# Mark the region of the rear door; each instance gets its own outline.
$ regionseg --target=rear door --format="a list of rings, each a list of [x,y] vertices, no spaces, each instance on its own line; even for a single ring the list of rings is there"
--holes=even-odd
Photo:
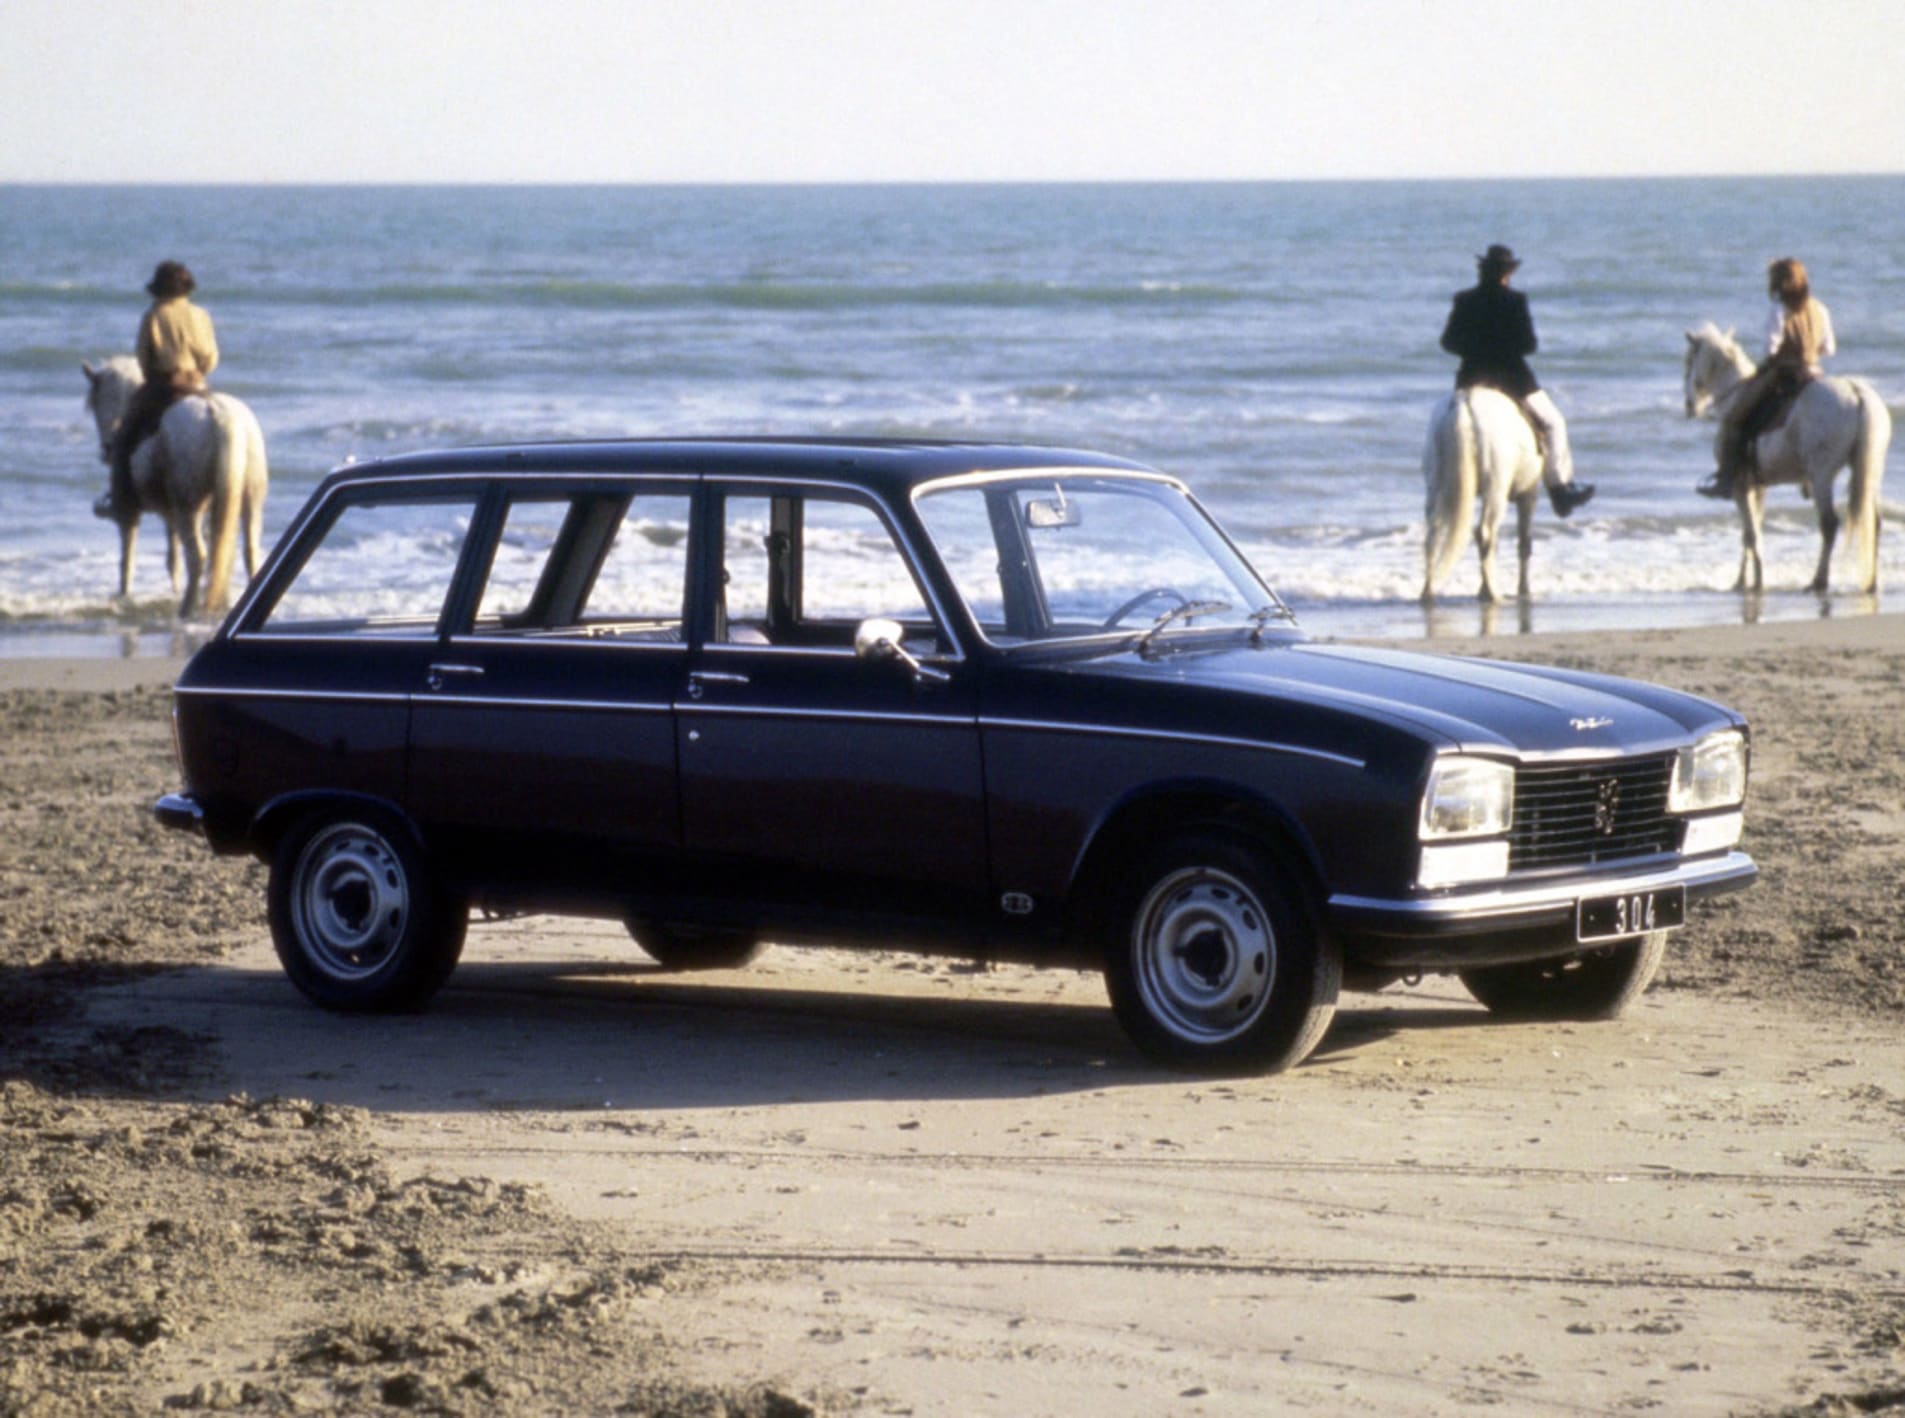
[[[665,869],[681,844],[673,704],[684,683],[688,651],[682,629],[688,577],[690,480],[594,479],[514,484],[495,513],[488,563],[474,583],[456,628],[429,663],[411,716],[412,811],[450,856],[476,877],[503,883],[520,878],[586,889],[640,890]]]

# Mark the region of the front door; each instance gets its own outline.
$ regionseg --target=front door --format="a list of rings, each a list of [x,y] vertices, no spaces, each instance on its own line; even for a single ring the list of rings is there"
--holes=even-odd
[[[971,911],[985,899],[987,876],[975,677],[925,593],[889,522],[872,502],[849,493],[719,484],[709,488],[707,530],[709,609],[677,715],[685,844],[719,885],[721,871],[746,874],[746,895],[767,894],[787,901],[912,916]],[[901,622],[908,650],[948,675],[918,679],[901,663],[858,658],[851,645],[857,624],[876,615]]]

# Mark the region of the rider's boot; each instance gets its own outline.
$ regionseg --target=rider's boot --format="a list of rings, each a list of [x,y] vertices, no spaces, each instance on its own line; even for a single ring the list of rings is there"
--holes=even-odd
[[[1596,486],[1591,484],[1566,483],[1550,485],[1549,494],[1552,507],[1557,516],[1565,519],[1578,507],[1588,502],[1595,494]]]
[[[1731,436],[1725,441],[1718,470],[1698,484],[1696,490],[1700,495],[1723,500],[1733,500],[1742,479],[1752,471],[1755,465],[1751,440],[1740,436],[1730,429]]]

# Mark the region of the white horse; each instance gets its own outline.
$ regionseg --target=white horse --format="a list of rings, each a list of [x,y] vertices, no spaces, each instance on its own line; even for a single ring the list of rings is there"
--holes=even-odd
[[[262,521],[268,474],[262,431],[248,406],[228,394],[214,393],[181,399],[166,410],[157,432],[138,445],[131,462],[135,506],[114,507],[110,492],[95,503],[95,512],[118,523],[121,536],[120,596],[130,597],[139,518],[146,510],[158,513],[166,523],[169,572],[175,594],[180,592],[180,554],[182,546],[187,575],[178,610],[181,617],[224,610],[228,602],[235,550],[242,531],[246,573],[254,575],[261,560]],[[117,355],[98,366],[82,365],[89,384],[85,405],[95,418],[104,458],[143,376],[135,359]],[[207,511],[211,517],[211,544],[208,564],[205,528]]]
[[[1480,561],[1481,599],[1486,602],[1500,601],[1494,570],[1499,527],[1511,499],[1517,511],[1518,595],[1528,597],[1533,514],[1542,485],[1543,459],[1527,419],[1510,397],[1489,387],[1456,390],[1439,403],[1432,417],[1422,465],[1427,490],[1424,582],[1420,598],[1425,605],[1434,602],[1436,589],[1452,570],[1467,546],[1472,518]]]
[[[1848,514],[1855,535],[1859,588],[1869,594],[1877,589],[1880,492],[1893,421],[1885,403],[1865,380],[1819,376],[1804,386],[1783,424],[1759,435],[1755,444],[1758,472],[1739,481],[1735,497],[1742,523],[1743,552],[1736,591],[1763,589],[1762,528],[1767,486],[1783,483],[1799,484],[1815,505],[1822,541],[1816,571],[1809,589],[1822,594],[1829,586],[1829,563],[1841,521],[1833,502],[1833,484],[1840,470],[1849,467]],[[1688,332],[1683,381],[1687,417],[1722,413],[1755,369],[1754,362],[1731,337],[1709,322]]]

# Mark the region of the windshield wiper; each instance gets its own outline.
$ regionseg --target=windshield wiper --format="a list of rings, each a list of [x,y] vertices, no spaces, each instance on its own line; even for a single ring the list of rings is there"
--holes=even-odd
[[[1253,626],[1251,640],[1253,644],[1261,643],[1263,633],[1271,622],[1280,622],[1294,626],[1298,622],[1295,614],[1275,591],[1271,590],[1271,602],[1249,613],[1246,618]]]
[[[1150,627],[1141,636],[1134,647],[1137,653],[1144,654],[1154,638],[1171,625],[1181,620],[1187,620],[1198,616],[1221,613],[1233,609],[1229,603],[1221,600],[1210,599],[1187,601],[1157,616]]]

